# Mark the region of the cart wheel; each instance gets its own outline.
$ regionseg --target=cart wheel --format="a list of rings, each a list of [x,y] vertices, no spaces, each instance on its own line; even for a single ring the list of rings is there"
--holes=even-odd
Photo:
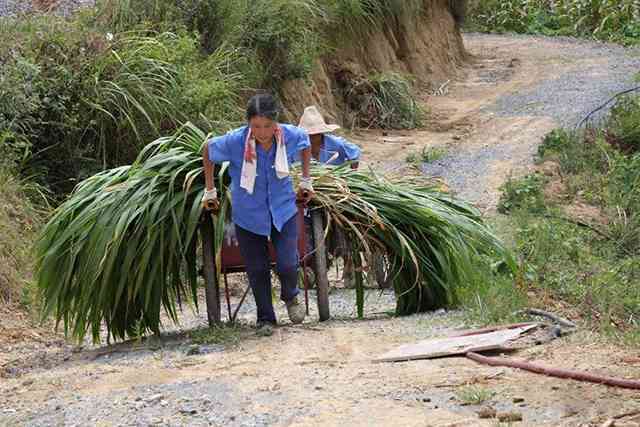
[[[329,319],[330,315],[328,291],[329,289],[326,252],[324,236],[324,228],[322,211],[316,210],[311,212],[313,237],[315,245],[314,258],[315,275],[317,291],[317,301],[320,321],[325,321]]]
[[[214,228],[212,219],[209,213],[205,213],[200,231],[201,233],[203,261],[203,271],[205,283],[205,290],[207,309],[208,322],[210,327],[220,323],[221,319],[220,298],[220,294],[219,285],[217,281],[214,247],[213,237],[214,233]]]

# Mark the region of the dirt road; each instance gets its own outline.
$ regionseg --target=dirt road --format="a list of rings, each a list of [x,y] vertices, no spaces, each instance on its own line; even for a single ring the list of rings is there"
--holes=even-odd
[[[407,166],[405,160],[410,153],[418,153],[425,147],[440,147],[445,153],[441,159],[421,165],[427,175],[443,177],[448,186],[461,197],[472,202],[485,211],[494,210],[499,197],[499,187],[510,174],[517,175],[529,170],[538,144],[549,131],[558,126],[574,127],[580,120],[615,93],[637,85],[633,78],[640,72],[640,50],[629,51],[617,46],[566,39],[555,39],[526,36],[502,36],[473,34],[465,36],[465,45],[476,60],[445,86],[448,92],[445,96],[424,96],[428,119],[426,129],[413,132],[400,131],[384,136],[379,131],[363,132],[354,137],[365,146],[364,157],[372,161],[374,169],[403,171]]]
[[[462,358],[389,364],[373,364],[372,359],[397,345],[429,337],[442,336],[465,325],[461,313],[434,313],[398,319],[383,314],[393,308],[391,297],[371,293],[367,321],[351,320],[353,296],[349,291],[337,291],[330,296],[342,320],[278,328],[275,336],[259,339],[244,330],[238,343],[226,346],[202,344],[195,347],[181,336],[126,346],[77,349],[41,335],[0,350],[0,362],[4,369],[0,384],[0,425],[57,426],[165,425],[294,426],[320,425],[467,426],[497,425],[497,421],[478,419],[477,410],[488,404],[501,411],[517,411],[524,419],[516,425],[600,425],[610,417],[640,408],[639,394],[601,386],[547,378],[503,368],[482,367]],[[422,166],[426,174],[441,175],[452,189],[490,212],[498,200],[498,189],[510,173],[519,173],[531,166],[532,156],[543,135],[560,123],[567,125],[631,81],[631,70],[640,71],[638,54],[617,48],[572,41],[523,37],[468,35],[464,41],[476,60],[449,83],[446,96],[424,95],[430,114],[428,129],[384,135],[379,132],[361,132],[354,139],[366,142],[364,154],[371,166],[386,170],[403,170],[407,153],[431,146],[444,146],[447,154],[440,160]],[[585,331],[573,336],[520,352],[517,357],[553,365],[640,379],[640,358],[633,352],[615,348]],[[204,326],[204,317],[184,313],[183,328],[188,329]],[[485,399],[481,405],[470,404]]]

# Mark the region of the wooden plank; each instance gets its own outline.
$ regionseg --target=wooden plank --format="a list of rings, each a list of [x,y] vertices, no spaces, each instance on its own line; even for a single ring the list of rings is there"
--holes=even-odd
[[[502,330],[510,329],[514,329],[520,327],[532,325],[540,326],[540,322],[523,322],[519,323],[509,324],[489,327],[478,329],[468,329],[456,331],[447,337],[457,337],[474,335],[485,334],[491,332]]]
[[[391,351],[386,353],[374,361],[378,362],[387,362],[404,361],[435,358],[440,357],[466,354],[468,352],[473,352],[504,349],[505,344],[509,342],[537,326],[533,324],[512,329],[502,330],[476,335],[443,338],[427,340],[416,343],[403,345]]]

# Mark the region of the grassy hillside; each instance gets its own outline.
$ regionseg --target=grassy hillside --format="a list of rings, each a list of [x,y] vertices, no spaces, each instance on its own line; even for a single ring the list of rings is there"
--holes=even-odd
[[[383,28],[394,28],[396,38],[411,29],[403,26],[437,10],[442,14],[448,13],[447,0],[222,0],[215,2],[200,0],[158,2],[153,0],[100,0],[95,9],[85,9],[69,19],[50,15],[29,15],[14,19],[0,19],[0,57],[3,63],[0,85],[0,135],[3,145],[22,153],[19,169],[60,196],[69,193],[78,182],[97,171],[132,162],[144,142],[171,133],[182,123],[189,120],[205,130],[222,131],[241,123],[243,105],[248,96],[262,88],[279,94],[285,81],[309,79],[319,59],[347,46],[360,45],[373,33],[384,33]],[[363,75],[355,75],[343,83],[347,93],[376,106],[377,115],[387,115],[396,105],[386,107],[389,92],[399,94],[392,100],[403,110],[414,110],[411,92],[405,90],[409,76],[379,73],[375,70],[363,70]],[[408,122],[400,115],[395,123],[367,116],[363,122],[393,127],[415,126],[417,119]]]

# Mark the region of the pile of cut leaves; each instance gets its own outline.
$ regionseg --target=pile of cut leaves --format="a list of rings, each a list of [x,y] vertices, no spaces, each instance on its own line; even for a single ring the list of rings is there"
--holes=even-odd
[[[171,137],[160,138],[147,146],[132,165],[105,171],[83,181],[55,213],[42,232],[38,245],[37,281],[42,292],[45,312],[63,323],[66,333],[80,340],[89,332],[96,342],[104,325],[110,338],[122,339],[149,331],[160,333],[162,308],[174,322],[178,320],[177,309],[186,297],[197,306],[198,280],[198,232],[202,217],[200,202],[204,189],[204,181],[201,154],[206,133],[188,123]],[[354,254],[382,251],[389,259],[389,272],[397,298],[397,313],[402,315],[450,306],[456,302],[456,287],[472,275],[479,261],[492,259],[514,266],[511,256],[502,244],[482,222],[476,210],[435,187],[410,179],[390,179],[366,172],[352,170],[347,166],[333,168],[316,166],[312,168],[316,193],[312,207],[323,207],[327,220],[327,233],[337,228],[346,235]],[[229,212],[228,175],[225,167],[218,169],[216,179],[223,203],[216,221],[215,241],[218,266],[224,221]]]

